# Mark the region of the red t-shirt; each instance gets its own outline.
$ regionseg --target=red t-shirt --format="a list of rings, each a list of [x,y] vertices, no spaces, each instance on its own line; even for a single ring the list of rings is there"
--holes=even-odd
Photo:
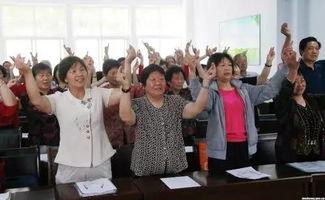
[[[242,142],[247,140],[246,135],[245,121],[244,112],[244,103],[241,97],[235,88],[231,90],[224,90],[219,88],[219,91],[222,97],[224,106],[225,118],[226,129],[227,141],[230,142]]]
[[[7,106],[2,103],[4,102],[0,102],[0,127],[8,126],[12,126],[12,127],[16,128],[19,126],[19,122],[17,113],[18,109],[18,104],[17,104],[13,106]]]

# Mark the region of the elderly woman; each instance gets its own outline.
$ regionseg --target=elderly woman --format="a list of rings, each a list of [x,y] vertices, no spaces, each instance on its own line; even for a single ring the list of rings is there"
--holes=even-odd
[[[58,152],[55,161],[59,164],[55,182],[60,183],[76,182],[106,177],[111,179],[111,166],[110,159],[115,152],[112,148],[106,134],[103,119],[103,108],[109,105],[118,103],[120,94],[119,90],[106,89],[100,88],[86,89],[88,71],[84,62],[79,58],[74,56],[66,57],[60,62],[59,71],[59,79],[67,84],[68,90],[62,93],[58,92],[51,95],[41,96],[33,76],[28,66],[22,61],[24,60],[18,55],[14,60],[17,67],[23,74],[26,82],[26,87],[28,95],[32,104],[36,106],[39,110],[47,113],[56,115],[60,126],[60,142]]]
[[[152,64],[144,69],[141,79],[146,95],[143,97],[131,100],[130,95],[130,81],[129,76],[125,73],[119,77],[122,87],[122,92],[120,104],[120,116],[123,121],[129,125],[135,125],[136,131],[135,141],[131,163],[131,170],[138,176],[144,176],[158,174],[162,174],[177,173],[187,168],[187,164],[184,146],[184,142],[182,136],[182,118],[193,118],[204,109],[208,96],[207,87],[211,79],[215,76],[213,68],[205,75],[202,88],[198,98],[196,102],[189,102],[178,95],[165,95],[166,82],[164,70],[159,65]],[[126,71],[130,71],[130,64],[133,59],[126,59]]]
[[[280,163],[294,162],[311,161],[322,159],[325,155],[325,124],[320,112],[319,106],[313,97],[305,93],[306,89],[306,82],[302,74],[298,74],[291,80],[285,80],[283,81],[281,90],[275,101],[276,114],[279,121],[279,129],[275,147],[277,160]],[[294,62],[293,64],[298,66],[299,62]]]
[[[10,127],[10,128],[14,127],[14,128],[18,126],[18,119],[17,115],[18,107],[16,98],[12,92],[7,85],[1,78],[0,81],[0,130],[1,132],[1,128],[6,128]],[[13,82],[9,80],[8,85],[9,85]]]
[[[215,81],[212,82],[209,88],[209,97],[206,109],[209,113],[206,142],[207,140],[207,150],[209,174],[213,175],[224,172],[229,169],[244,167],[250,164],[250,156],[256,153],[256,146],[258,137],[254,121],[254,106],[274,97],[280,89],[281,83],[285,75],[283,71],[278,71],[269,83],[264,85],[256,86],[245,84],[238,80],[233,80],[234,66],[232,58],[226,53],[216,53],[210,56],[207,64],[207,68],[216,67],[216,74]],[[199,78],[191,80],[190,87],[193,98],[197,98],[200,87]]]

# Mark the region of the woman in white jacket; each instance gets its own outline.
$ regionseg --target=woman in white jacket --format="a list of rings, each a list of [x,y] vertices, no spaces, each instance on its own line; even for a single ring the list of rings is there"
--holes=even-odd
[[[39,110],[51,114],[55,114],[59,122],[60,128],[60,142],[58,152],[55,161],[59,164],[56,176],[56,183],[65,183],[91,180],[104,177],[108,178],[112,178],[110,159],[115,152],[112,147],[107,137],[104,125],[103,116],[103,108],[109,105],[118,103],[120,95],[120,89],[86,88],[88,71],[86,65],[80,58],[73,56],[66,57],[59,64],[59,79],[67,84],[68,90],[62,93],[58,92],[51,95],[41,96],[29,67],[23,62],[24,60],[18,55],[14,60],[16,67],[23,73],[26,83],[26,87],[28,95],[32,104],[36,106]]]

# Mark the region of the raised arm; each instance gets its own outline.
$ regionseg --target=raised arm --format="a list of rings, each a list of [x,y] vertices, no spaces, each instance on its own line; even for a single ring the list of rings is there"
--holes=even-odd
[[[104,62],[109,59],[109,53],[108,55],[109,49],[109,44],[108,42],[107,46],[104,47]]]
[[[134,48],[131,45],[128,50],[128,54],[125,60],[125,62],[124,71],[122,67],[119,68],[117,76],[117,79],[120,83],[122,87],[122,92],[120,100],[119,111],[119,113],[121,120],[125,122],[126,124],[131,126],[135,124],[136,120],[136,117],[134,112],[131,106],[131,98],[130,94],[131,84],[130,76],[128,74],[131,69],[131,63],[135,57],[136,55]]]
[[[209,57],[217,51],[217,47],[212,48],[214,49],[209,48],[209,46],[206,46],[206,51],[205,55],[201,56],[200,59],[201,60],[205,59],[205,58]]]
[[[132,70],[133,68],[132,75],[132,81],[133,85],[138,85],[139,81],[138,80],[137,71],[139,67],[138,62],[138,61],[136,58],[134,62],[133,61],[133,65]]]
[[[281,33],[286,37],[282,48],[281,55],[283,54],[285,48],[289,47],[290,45],[291,47],[291,41],[292,39],[290,30],[287,23],[283,23],[281,26]]]
[[[34,56],[32,52],[30,52],[32,63],[33,66],[37,64],[38,64],[38,53],[36,52]]]
[[[191,102],[186,105],[183,111],[183,118],[192,118],[194,117],[205,109],[208,100],[209,94],[209,88],[210,82],[216,75],[216,70],[215,66],[213,66],[204,74],[203,79],[203,81],[202,86],[198,95],[195,102]],[[194,71],[192,67],[190,69],[190,77],[193,78],[195,77],[193,73],[195,73],[195,69]],[[199,56],[197,56],[195,66],[199,65]]]
[[[271,70],[273,60],[275,56],[275,54],[274,47],[271,47],[267,56],[265,64],[263,69],[261,73],[257,78],[257,85],[260,85],[266,83],[266,82]]]
[[[0,97],[1,97],[3,102],[5,106],[13,106],[17,104],[17,101],[14,94],[12,92],[4,81],[0,79]]]
[[[25,81],[27,93],[31,103],[35,106],[41,111],[47,113],[51,113],[52,111],[50,103],[47,97],[45,96],[41,96],[38,88],[30,68],[24,63],[24,59],[19,55],[14,58],[12,58],[15,64],[17,69],[19,69],[22,74],[23,74]]]
[[[71,47],[69,47],[64,44],[64,48],[68,54],[70,56],[74,56],[74,52],[72,52]]]

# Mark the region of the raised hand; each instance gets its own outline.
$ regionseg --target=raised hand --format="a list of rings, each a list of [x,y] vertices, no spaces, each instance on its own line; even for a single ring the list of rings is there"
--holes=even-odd
[[[10,88],[18,83],[17,79],[12,79],[7,82],[7,87]]]
[[[284,49],[284,60],[287,65],[288,65],[289,69],[294,70],[298,70],[299,64],[299,62],[297,60],[296,52],[291,49],[293,48],[289,47]]]
[[[288,53],[286,52],[290,51],[288,50],[293,51],[293,46],[292,48],[293,42],[292,40],[289,45],[282,50],[281,54],[281,58],[284,64],[285,63],[286,65],[287,55]]]
[[[191,45],[192,41],[192,40],[188,41],[186,44],[185,53],[189,53],[189,49]]]
[[[217,47],[215,47],[212,49],[211,50],[207,44],[206,49],[206,56],[209,57],[217,51]]]
[[[35,54],[35,57],[31,51],[30,53],[33,65],[36,65],[38,62],[38,53]]]
[[[125,57],[126,62],[131,63],[136,57],[137,56],[136,51],[132,45],[129,45],[129,48],[127,50],[127,54],[126,59]]]
[[[145,42],[143,43],[146,48],[148,52],[148,54],[154,53],[155,51],[155,49],[147,43]]]
[[[144,66],[143,65],[143,59],[144,61],[143,56],[140,50],[140,49],[137,51],[137,56],[140,60],[140,65]]]
[[[291,37],[291,33],[289,27],[288,29],[288,24],[287,23],[283,23],[281,27],[281,33],[287,37]]]
[[[24,63],[25,59],[22,57],[21,56],[19,53],[16,57],[12,56],[10,57],[13,61],[14,62],[17,69],[23,74],[28,73],[30,69],[30,67],[26,64]]]
[[[86,65],[88,72],[89,73],[93,73],[91,74],[95,73],[95,69],[94,62],[91,56],[88,55],[88,50],[87,53],[85,57],[83,59]]]
[[[216,75],[216,66],[214,65],[210,67],[206,73],[205,78],[210,81],[214,79],[215,79]]]
[[[175,49],[175,56],[177,64],[181,65],[182,67],[185,63],[184,62],[184,54],[182,50],[180,49]]]
[[[228,53],[228,52],[230,48],[230,46],[226,47],[225,45],[223,52],[224,53]]]
[[[68,54],[70,56],[74,56],[74,52],[72,52],[71,48],[67,46],[64,44],[64,48]]]
[[[272,63],[275,57],[275,54],[274,47],[271,47],[268,53],[266,60],[266,64],[268,65],[272,65]]]
[[[104,61],[108,59],[109,59],[109,53],[108,55],[109,49],[109,43],[107,43],[107,46],[104,46]]]
[[[117,72],[116,79],[120,84],[123,88],[129,88],[131,84],[129,79],[128,79],[124,69],[124,66],[120,66]]]

